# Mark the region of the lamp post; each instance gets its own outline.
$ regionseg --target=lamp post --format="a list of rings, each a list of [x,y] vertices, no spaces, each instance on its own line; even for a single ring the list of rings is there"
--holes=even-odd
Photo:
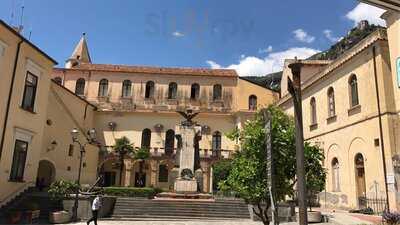
[[[80,148],[80,155],[79,166],[77,182],[76,182],[78,187],[75,191],[75,198],[74,202],[72,220],[76,222],[78,220],[77,213],[78,209],[79,193],[79,189],[81,176],[82,166],[83,156],[85,152],[85,146],[88,144],[93,144],[97,143],[96,140],[96,132],[94,128],[90,129],[87,133],[87,138],[86,136],[87,142],[83,144],[79,141],[79,131],[77,128],[73,128],[75,129],[72,129],[71,134],[73,142],[78,144]]]
[[[306,191],[305,168],[304,143],[303,127],[302,108],[301,85],[301,81],[300,76],[301,72],[302,62],[295,58],[295,62],[289,65],[290,70],[291,69],[293,77],[293,81],[288,77],[288,90],[292,97],[293,101],[295,115],[296,135],[296,141],[295,139],[296,146],[296,165],[297,187],[298,194],[299,216],[299,224],[304,225],[308,224],[307,214],[306,197]]]

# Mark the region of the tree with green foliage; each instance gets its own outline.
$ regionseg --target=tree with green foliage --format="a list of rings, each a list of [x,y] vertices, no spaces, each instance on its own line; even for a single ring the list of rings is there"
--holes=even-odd
[[[305,143],[305,156],[306,184],[306,188],[308,193],[309,205],[310,211],[312,211],[313,200],[317,194],[323,191],[325,187],[326,177],[326,170],[322,166],[321,162],[325,159],[323,152],[319,147],[308,144],[310,143]]]
[[[218,190],[218,184],[222,181],[227,179],[232,168],[232,160],[225,159],[218,162],[213,165],[213,171],[212,169],[213,175],[212,174],[213,181],[213,190]]]
[[[227,191],[231,190],[237,193],[250,204],[254,205],[258,210],[253,209],[253,212],[262,220],[264,224],[269,224],[270,220],[267,212],[271,205],[270,195],[267,186],[267,176],[266,171],[267,167],[265,147],[265,122],[261,112],[258,112],[253,119],[246,122],[242,130],[236,130],[227,136],[233,139],[239,137],[241,144],[241,151],[235,154],[232,164],[232,169],[227,179],[219,183],[221,189]],[[274,196],[276,202],[284,201],[287,196],[293,197],[294,191],[296,168],[295,129],[293,119],[285,114],[282,110],[275,106],[271,106],[266,109],[271,116],[271,129],[272,147],[275,173],[274,178],[275,191]],[[320,154],[316,158],[314,153],[309,153],[309,149],[321,151],[316,147],[307,147],[305,155],[308,163],[306,167],[306,172],[311,170],[309,168],[323,169],[319,160],[321,159]],[[314,156],[314,160],[309,158]]]
[[[118,154],[119,158],[120,168],[119,184],[121,187],[122,183],[122,176],[124,164],[124,159],[127,154],[131,154],[134,153],[134,149],[133,146],[130,141],[127,137],[124,136],[115,140],[115,144],[113,147],[114,151]]]

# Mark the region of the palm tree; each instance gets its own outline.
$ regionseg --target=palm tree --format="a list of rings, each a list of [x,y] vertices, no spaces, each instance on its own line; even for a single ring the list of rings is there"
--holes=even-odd
[[[113,147],[114,151],[119,155],[120,166],[119,185],[122,186],[122,175],[124,164],[124,159],[126,154],[130,154],[134,152],[134,150],[133,146],[130,141],[127,137],[124,136],[115,140],[115,144]]]

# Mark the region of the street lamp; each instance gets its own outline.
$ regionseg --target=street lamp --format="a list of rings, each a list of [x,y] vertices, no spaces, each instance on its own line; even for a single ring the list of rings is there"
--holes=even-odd
[[[304,225],[308,224],[307,216],[306,195],[305,165],[304,146],[303,124],[302,111],[301,81],[301,68],[303,65],[303,63],[295,58],[295,62],[290,64],[289,67],[291,69],[293,77],[293,81],[288,77],[288,90],[292,97],[295,115],[296,135],[296,170],[298,195],[299,215],[299,224]]]
[[[85,152],[85,146],[88,144],[97,144],[96,137],[96,130],[93,128],[87,131],[86,141],[87,142],[83,144],[79,141],[79,137],[80,131],[76,128],[75,128],[71,130],[71,134],[73,143],[77,143],[79,145],[80,149],[80,155],[79,166],[77,182],[76,182],[78,187],[75,192],[75,199],[74,203],[73,210],[72,220],[76,222],[78,219],[77,215],[78,207],[79,195],[80,177],[81,179],[82,164],[83,156]]]

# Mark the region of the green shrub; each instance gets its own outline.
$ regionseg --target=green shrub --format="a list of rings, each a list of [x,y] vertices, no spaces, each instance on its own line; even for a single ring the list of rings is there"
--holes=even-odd
[[[144,188],[126,187],[105,187],[104,190],[105,194],[110,196],[127,197],[143,197],[152,198],[157,194],[162,192],[162,189],[156,188]]]
[[[76,189],[80,187],[74,182],[72,181],[59,180],[61,181],[56,181],[51,184],[49,189],[48,192],[52,200],[62,200],[69,197],[69,195],[75,193]]]
[[[49,194],[51,199],[56,200],[61,200],[65,198],[69,197],[69,195],[75,193],[76,189],[80,188],[79,187],[78,184],[73,181],[61,180],[57,181],[56,181],[51,184],[49,190],[47,191]]]

